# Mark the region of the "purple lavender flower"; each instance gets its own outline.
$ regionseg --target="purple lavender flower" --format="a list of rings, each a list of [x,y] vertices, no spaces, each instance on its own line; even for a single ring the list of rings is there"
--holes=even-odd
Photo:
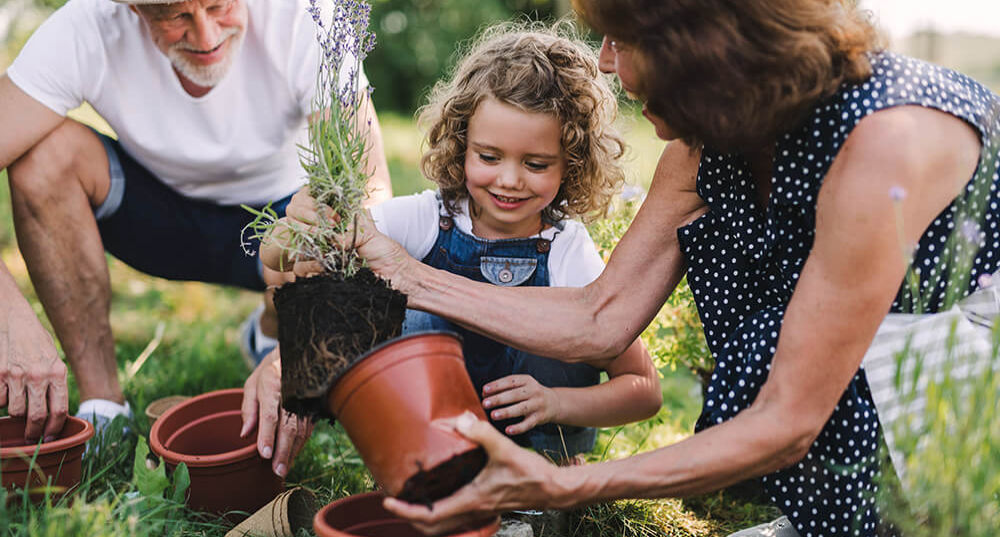
[[[981,227],[974,219],[966,219],[961,223],[960,232],[962,237],[970,244],[977,245],[981,243],[984,237]]]
[[[895,202],[899,202],[903,201],[906,197],[907,193],[903,187],[897,185],[893,186],[889,189],[889,196],[891,200]]]

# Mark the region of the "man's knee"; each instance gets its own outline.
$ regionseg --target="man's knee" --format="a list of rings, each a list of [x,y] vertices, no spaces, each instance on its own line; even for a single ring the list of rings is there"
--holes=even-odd
[[[67,119],[9,166],[8,171],[10,186],[15,202],[36,205],[53,203],[67,195],[84,192],[93,207],[99,205],[108,192],[110,185],[107,154],[99,137],[87,127],[73,120]]]

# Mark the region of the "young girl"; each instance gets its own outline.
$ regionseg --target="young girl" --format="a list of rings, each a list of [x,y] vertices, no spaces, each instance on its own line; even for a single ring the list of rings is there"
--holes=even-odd
[[[568,218],[603,215],[624,177],[618,163],[624,147],[612,124],[617,111],[615,96],[599,73],[595,53],[587,46],[549,31],[525,31],[503,26],[487,31],[459,64],[451,79],[437,84],[419,118],[429,128],[428,149],[422,160],[423,173],[438,185],[440,190],[392,199],[370,210],[377,229],[403,245],[411,255],[429,265],[475,280],[502,286],[585,286],[599,275],[604,265],[583,224]],[[461,334],[467,370],[493,424],[518,442],[561,462],[593,448],[596,426],[611,426],[652,417],[662,403],[658,378],[648,354],[638,339],[627,351],[604,366],[610,380],[600,385],[600,370],[586,364],[571,364],[522,352],[425,312],[408,310],[403,333],[447,329]],[[265,262],[281,256],[268,246],[263,254]]]

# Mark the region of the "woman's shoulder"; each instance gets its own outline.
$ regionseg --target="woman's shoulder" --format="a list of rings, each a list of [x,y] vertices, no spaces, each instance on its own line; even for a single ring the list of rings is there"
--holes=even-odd
[[[843,85],[837,93],[817,104],[799,128],[780,138],[776,147],[773,183],[780,196],[773,199],[782,204],[810,205],[815,203],[818,193],[835,159],[841,157],[841,150],[849,137],[857,141],[863,138],[865,143],[853,145],[885,158],[906,154],[909,148],[920,147],[927,136],[932,136],[937,126],[971,125],[983,141],[997,129],[995,111],[1000,108],[1000,99],[982,85],[961,73],[919,60],[888,52],[871,55],[872,75],[862,81]],[[915,162],[931,156],[910,151]],[[917,130],[906,133],[906,126]],[[952,140],[956,144],[962,144],[962,140]]]
[[[889,52],[871,54],[872,75],[861,82],[843,85],[840,92],[822,106],[825,111],[837,110],[842,124],[839,128],[848,130],[868,115],[899,106],[912,105],[938,110],[959,118],[971,124],[982,132],[996,127],[996,108],[1000,105],[1000,98],[979,82],[960,72],[914,58]]]

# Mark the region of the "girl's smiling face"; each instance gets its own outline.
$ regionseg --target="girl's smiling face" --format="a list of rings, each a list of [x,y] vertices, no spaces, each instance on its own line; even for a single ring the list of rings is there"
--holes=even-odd
[[[530,237],[542,230],[541,213],[555,198],[559,190],[566,166],[561,144],[561,124],[556,116],[549,114],[527,112],[493,98],[487,98],[480,103],[469,120],[467,135],[467,146],[464,169],[467,189],[470,195],[473,230],[478,237],[490,239]]]

